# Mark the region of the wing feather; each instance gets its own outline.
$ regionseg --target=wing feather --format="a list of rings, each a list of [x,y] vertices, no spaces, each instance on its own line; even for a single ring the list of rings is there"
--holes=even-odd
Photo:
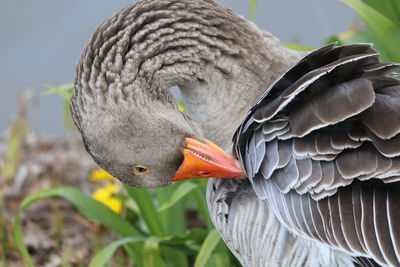
[[[343,232],[345,239],[351,250],[356,252],[360,254],[364,254],[366,253],[357,233],[356,225],[354,224],[355,220],[354,213],[348,211],[351,211],[353,206],[352,199],[352,194],[346,193],[339,191],[337,195],[338,195],[338,199],[339,203],[338,205],[339,211],[341,230],[339,231]]]
[[[387,196],[386,201],[386,208],[388,225],[391,239],[392,240],[397,259],[399,259],[400,257],[400,227],[397,226],[400,224],[400,208],[399,193],[399,189],[398,187],[396,188],[388,188]]]
[[[391,74],[399,64],[380,62],[378,54],[370,45],[362,44],[338,47],[331,43],[309,54],[267,89],[234,135],[236,157],[241,161],[258,197],[267,200],[278,219],[296,234],[306,236],[357,256],[386,265],[400,265],[400,102],[400,81]]]
[[[371,207],[373,207],[373,188],[369,187],[364,187],[360,192],[361,197],[360,199],[362,211],[361,226],[362,234],[364,237],[366,247],[370,255],[373,255],[374,257],[379,263],[384,264],[385,262],[384,258],[381,251],[380,251],[375,231],[373,216],[373,211]]]
[[[345,238],[341,225],[341,219],[340,215],[339,208],[338,194],[336,194],[331,197],[327,198],[329,213],[328,211],[330,219],[330,225],[332,226],[333,232],[332,230],[335,239],[339,247],[347,251],[350,251],[350,249]]]
[[[377,239],[380,251],[382,251],[383,256],[386,262],[393,266],[398,264],[396,255],[390,237],[390,233],[388,224],[387,217],[386,209],[381,207],[386,207],[387,196],[387,192],[386,188],[379,190],[377,188],[373,188],[373,213],[374,227],[377,235]]]

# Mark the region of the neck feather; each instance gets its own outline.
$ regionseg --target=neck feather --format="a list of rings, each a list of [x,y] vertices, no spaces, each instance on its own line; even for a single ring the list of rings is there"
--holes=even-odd
[[[251,106],[271,82],[290,67],[298,58],[298,54],[289,51],[281,46],[278,40],[271,35],[263,33],[252,24],[235,14],[229,9],[212,0],[167,0],[163,1],[145,0],[131,4],[107,20],[96,30],[83,54],[77,69],[76,88],[73,97],[78,99],[82,108],[75,113],[81,113],[99,104],[107,106],[107,102],[136,104],[155,98],[169,104],[174,101],[169,91],[170,87],[177,85],[181,88],[188,110],[189,115],[200,123],[207,137],[219,144],[226,147],[234,131]]]

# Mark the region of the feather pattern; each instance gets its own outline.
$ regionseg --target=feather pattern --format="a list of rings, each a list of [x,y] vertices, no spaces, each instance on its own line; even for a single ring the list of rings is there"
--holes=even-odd
[[[400,265],[400,206],[400,91],[400,81],[391,75],[398,64],[380,62],[377,52],[368,44],[360,44],[338,47],[331,43],[311,53],[269,87],[249,113],[243,124],[239,127],[234,136],[235,152],[245,170],[259,199],[268,201],[277,218],[294,233],[320,242],[355,256],[355,262],[362,264]]]

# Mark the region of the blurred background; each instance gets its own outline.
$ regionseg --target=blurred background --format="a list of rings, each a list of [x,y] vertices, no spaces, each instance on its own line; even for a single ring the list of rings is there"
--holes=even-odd
[[[64,110],[63,99],[57,96],[43,96],[44,84],[58,85],[73,82],[74,78],[75,66],[82,50],[95,28],[106,18],[132,1],[120,0],[88,0],[84,1],[76,0],[63,1],[57,0],[15,0],[11,1],[0,1],[0,115],[0,132],[4,132],[17,110],[17,94],[31,88],[33,100],[29,102],[27,113],[30,127],[35,131],[39,133],[57,137],[65,136],[64,124],[62,119]],[[285,42],[297,42],[309,46],[318,47],[333,34],[346,31],[355,19],[354,12],[342,3],[334,0],[259,0],[255,14],[255,23],[261,28],[271,32]],[[226,5],[242,16],[247,17],[249,12],[249,2],[241,0],[220,0]]]
[[[0,266],[90,266],[103,266],[176,267],[237,267],[241,266],[225,245],[211,223],[205,199],[207,179],[192,179],[166,187],[150,190],[135,188],[124,185],[96,165],[83,147],[79,133],[71,125],[68,108],[68,100],[74,78],[76,64],[83,49],[97,25],[132,1],[120,0],[71,0],[67,1],[47,0],[0,0],[0,217]],[[361,42],[374,44],[384,61],[400,62],[400,0],[219,0],[242,16],[253,20],[259,27],[272,33],[291,48],[300,49],[317,48],[327,42],[338,41],[339,45]],[[124,249],[116,249],[124,243]]]

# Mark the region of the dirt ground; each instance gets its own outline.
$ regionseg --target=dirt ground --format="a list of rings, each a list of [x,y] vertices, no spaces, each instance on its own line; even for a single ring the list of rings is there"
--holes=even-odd
[[[43,189],[66,185],[78,187],[84,192],[91,193],[98,186],[88,180],[88,175],[96,166],[84,149],[78,134],[72,134],[65,140],[55,140],[50,138],[40,137],[32,133],[29,133],[22,138],[19,146],[17,158],[18,162],[14,177],[8,177],[0,176],[0,266],[24,266],[21,258],[16,249],[12,236],[12,225],[14,217],[22,200],[33,192],[37,192]],[[24,240],[35,264],[39,266],[86,266],[96,247],[112,238],[113,234],[108,232],[95,222],[89,220],[80,214],[68,201],[61,199],[46,199],[34,204],[22,213]],[[7,132],[0,142],[0,174],[4,174],[3,170],[8,163],[6,155],[9,148],[9,140]]]

